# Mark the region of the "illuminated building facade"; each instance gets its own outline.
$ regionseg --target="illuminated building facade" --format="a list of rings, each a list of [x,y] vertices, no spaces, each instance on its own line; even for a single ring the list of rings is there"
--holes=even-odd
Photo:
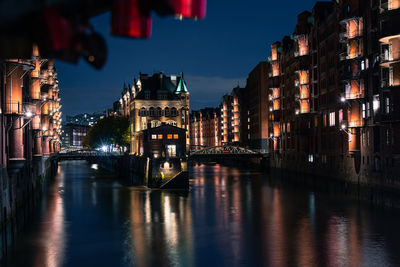
[[[241,135],[240,131],[241,125],[241,106],[242,94],[244,89],[239,87],[234,87],[230,94],[226,94],[222,97],[220,107],[220,122],[221,144],[239,144],[241,140]]]
[[[400,57],[398,52],[400,45],[400,30],[396,26],[400,20],[400,1],[375,1],[347,0],[345,1],[317,2],[312,11],[301,13],[298,17],[298,22],[292,35],[285,37],[271,46],[271,54],[268,61],[268,75],[269,143],[271,154],[271,164],[276,167],[289,169],[294,171],[339,177],[356,182],[377,182],[383,177],[392,184],[399,176],[400,145],[398,141],[400,136],[399,115],[400,93],[397,92],[400,85]]]
[[[198,111],[192,111],[190,115],[190,139],[191,149],[194,150],[201,149],[206,147],[219,146],[221,145],[221,136],[220,129],[221,131],[220,118],[220,108],[205,108]]]
[[[48,157],[60,150],[61,144],[60,140],[61,126],[61,109],[57,73],[52,60],[44,59],[39,56],[38,48],[34,48],[30,59],[8,59],[0,61],[0,93],[0,149],[0,207],[2,211],[0,215],[0,224],[4,225],[9,218],[16,212],[17,204],[21,205],[25,200],[33,198],[33,191],[40,183],[41,179],[45,177],[49,166]]]
[[[140,132],[150,128],[158,127],[165,123],[186,130],[186,146],[185,151],[188,151],[190,142],[189,137],[189,92],[183,77],[183,73],[179,76],[172,75],[168,76],[162,73],[156,73],[151,76],[144,74],[140,74],[138,79],[132,87],[130,94],[130,110],[129,108],[131,131],[131,154],[141,154],[138,140]]]

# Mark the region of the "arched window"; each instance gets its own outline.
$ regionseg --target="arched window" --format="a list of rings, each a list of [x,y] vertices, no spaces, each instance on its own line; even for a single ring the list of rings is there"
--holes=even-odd
[[[165,116],[168,117],[170,116],[170,110],[167,106],[164,111],[165,112]]]
[[[156,115],[157,117],[161,117],[162,115],[162,111],[160,107],[158,107],[157,110],[157,114]]]
[[[154,109],[152,106],[149,110],[149,115],[150,117],[154,117]]]
[[[172,108],[171,111],[171,116],[173,117],[177,116],[177,109],[176,108]]]
[[[139,112],[139,116],[143,116],[142,117],[146,116],[146,109],[143,107],[142,107]]]

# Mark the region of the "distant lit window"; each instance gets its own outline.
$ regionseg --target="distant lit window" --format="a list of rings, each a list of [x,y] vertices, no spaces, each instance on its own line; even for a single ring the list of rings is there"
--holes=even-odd
[[[312,163],[313,161],[314,163],[313,155],[311,154],[312,155],[308,155],[308,162]]]
[[[153,134],[152,137],[153,140],[156,140],[157,139],[157,135],[155,134]]]
[[[327,125],[327,114],[323,114],[323,126],[326,127]]]
[[[364,70],[365,68],[365,62],[363,59],[361,62],[361,70]]]
[[[174,134],[173,137],[174,139],[178,139],[179,138],[179,134]]]
[[[371,116],[370,111],[370,104],[368,101],[366,104],[367,118],[369,118]]]
[[[329,126],[335,126],[335,112],[331,112],[329,115]]]
[[[162,134],[158,134],[158,139],[161,140],[163,139],[163,135]]]
[[[340,109],[339,112],[339,123],[340,125],[343,120],[343,109]]]
[[[385,113],[389,114],[390,112],[390,99],[391,98],[387,97],[385,99]]]
[[[362,116],[365,120],[366,116],[366,108],[365,104],[362,104]]]
[[[167,139],[172,139],[173,137],[173,135],[172,134],[168,134],[167,137]]]

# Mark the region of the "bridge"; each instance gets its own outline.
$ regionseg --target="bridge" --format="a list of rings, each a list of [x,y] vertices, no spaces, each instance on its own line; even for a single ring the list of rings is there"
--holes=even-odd
[[[112,156],[121,155],[119,154],[113,153],[109,153],[101,152],[93,150],[77,150],[73,151],[70,151],[66,152],[60,151],[62,152],[57,153],[53,156],[57,162],[69,160],[89,160],[89,161],[96,158],[100,156]]]
[[[196,160],[209,160],[230,159],[242,159],[240,160],[249,159],[266,158],[269,154],[237,146],[227,145],[222,146],[218,146],[210,147],[195,151],[189,153],[189,159]]]

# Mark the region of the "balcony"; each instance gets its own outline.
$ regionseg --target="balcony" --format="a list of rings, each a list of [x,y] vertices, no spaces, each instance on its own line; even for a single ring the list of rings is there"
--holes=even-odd
[[[399,11],[394,14],[387,17],[386,19],[381,21],[381,26],[380,37],[379,42],[384,43],[389,43],[391,39],[398,38],[400,38],[400,29],[398,25],[400,18],[400,9],[398,9]]]
[[[22,103],[18,101],[10,101],[5,103],[5,108],[4,113],[6,114],[10,114],[21,115],[23,111],[22,107]]]
[[[385,3],[381,3],[380,6],[380,13],[383,14],[391,11],[396,10],[400,8],[400,1],[398,0],[392,0]]]
[[[396,50],[398,51],[392,51],[392,53],[390,53],[387,51],[381,54],[380,60],[381,59],[380,63],[381,67],[388,68],[393,64],[399,63],[400,61],[400,50]]]

